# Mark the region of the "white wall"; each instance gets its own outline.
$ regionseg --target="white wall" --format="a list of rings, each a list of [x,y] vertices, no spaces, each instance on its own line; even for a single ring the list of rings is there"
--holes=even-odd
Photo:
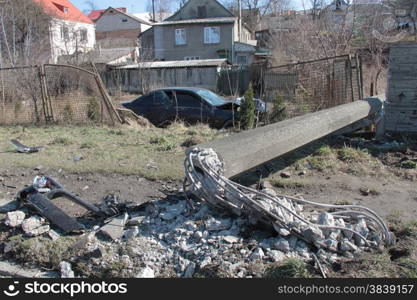
[[[51,57],[52,63],[57,63],[58,59],[58,56],[65,55],[73,55],[76,51],[81,52],[87,52],[93,50],[96,42],[95,33],[95,28],[94,24],[81,23],[69,21],[58,19],[54,19],[51,24],[50,28],[51,48]],[[87,41],[80,41],[80,37],[79,32],[84,28],[87,32]],[[61,28],[65,26],[68,28],[68,39],[64,39],[61,35]]]

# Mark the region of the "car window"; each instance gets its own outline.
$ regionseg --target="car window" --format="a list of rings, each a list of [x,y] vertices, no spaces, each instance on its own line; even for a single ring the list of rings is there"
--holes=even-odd
[[[177,91],[176,94],[176,96],[178,104],[179,107],[196,108],[201,108],[202,106],[202,102],[196,97],[191,94]]]
[[[156,91],[152,93],[153,103],[155,105],[168,105],[170,104],[170,100],[167,94],[163,91]]]
[[[201,97],[207,101],[209,103],[215,106],[217,106],[225,104],[226,102],[223,97],[220,96],[208,90],[205,90],[201,89],[203,90],[198,90],[196,93]]]

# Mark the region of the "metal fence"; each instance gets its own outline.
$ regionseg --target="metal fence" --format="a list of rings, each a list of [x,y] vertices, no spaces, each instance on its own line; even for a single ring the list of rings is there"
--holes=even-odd
[[[355,101],[363,98],[362,85],[362,70],[360,58],[357,56],[353,58],[347,55],[341,56],[269,68],[265,73],[264,82],[264,96],[267,101],[271,102],[277,97],[281,97],[287,105],[287,113],[291,116],[301,115],[307,112],[316,111]]]
[[[348,55],[273,67],[269,67],[265,65],[254,65],[250,67],[233,67],[227,70],[221,72],[218,82],[218,91],[225,95],[242,95],[247,89],[251,82],[256,96],[263,99],[268,103],[273,102],[279,96],[285,104],[288,116],[291,117],[351,102],[363,98],[362,87],[362,71],[361,60],[359,56],[352,57]]]
[[[24,125],[37,124],[102,124],[113,125],[123,122],[112,103],[94,67],[90,70],[68,65],[48,65],[0,69],[0,125],[15,125],[20,124]]]

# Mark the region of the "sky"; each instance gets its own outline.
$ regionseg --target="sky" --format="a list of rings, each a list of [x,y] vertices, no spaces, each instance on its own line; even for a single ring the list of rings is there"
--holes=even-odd
[[[115,7],[126,7],[130,13],[135,13],[146,12],[148,0],[70,0],[74,5],[84,12],[91,10],[91,6],[87,2],[93,2],[96,9],[104,9],[110,6]],[[297,9],[302,8],[302,1],[308,2],[308,0],[291,0],[296,3]]]

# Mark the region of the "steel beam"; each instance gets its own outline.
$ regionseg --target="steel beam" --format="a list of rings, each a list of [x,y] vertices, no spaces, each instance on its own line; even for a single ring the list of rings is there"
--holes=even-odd
[[[255,167],[263,164],[309,143],[326,136],[339,130],[350,126],[360,121],[367,119],[373,120],[382,110],[382,102],[379,98],[374,97],[365,99],[308,114],[251,130],[241,132],[218,140],[195,146],[201,148],[213,148],[225,163],[225,176],[230,178],[245,172]]]

